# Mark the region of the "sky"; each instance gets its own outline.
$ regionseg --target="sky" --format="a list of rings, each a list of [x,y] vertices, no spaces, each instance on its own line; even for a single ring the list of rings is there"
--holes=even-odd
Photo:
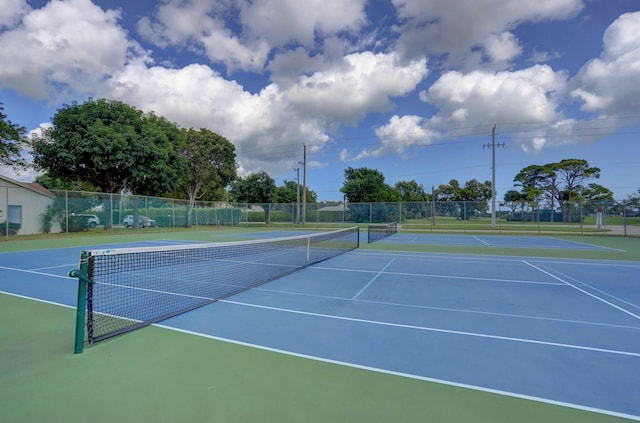
[[[455,178],[462,186],[467,180],[492,181],[492,130],[496,132],[495,170],[497,198],[514,188],[514,176],[526,166],[577,158],[601,169],[601,178],[592,181],[611,189],[619,201],[640,190],[640,0],[52,0],[2,0],[0,11],[0,101],[9,120],[35,134],[47,127],[60,106],[97,97],[118,100],[144,111],[157,113],[185,128],[208,128],[235,144],[239,176],[265,170],[280,185],[306,173],[307,186],[323,201],[340,201],[346,167],[379,169],[388,185],[415,180],[428,191]],[[36,170],[19,173],[0,167],[0,174],[25,182],[34,181]]]

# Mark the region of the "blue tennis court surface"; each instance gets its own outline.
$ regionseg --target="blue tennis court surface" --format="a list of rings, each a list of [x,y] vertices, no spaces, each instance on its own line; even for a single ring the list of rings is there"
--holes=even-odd
[[[323,262],[235,296],[162,322],[163,327],[321,360],[527,398],[640,419],[640,284],[640,263],[630,262],[373,251],[360,249]],[[0,254],[0,291],[75,307],[77,281],[65,276],[69,270],[76,267],[80,248]],[[99,344],[91,348],[110,348]],[[513,243],[517,237],[506,237]]]
[[[376,242],[391,244],[423,245],[477,246],[490,247],[523,248],[558,249],[575,250],[611,251],[615,249],[583,243],[548,237],[484,235],[427,234],[398,233],[382,239]]]
[[[398,233],[376,241],[377,243],[412,245],[430,245],[484,247],[523,248],[598,251],[616,251],[615,249],[579,242],[550,237],[532,236],[519,236],[448,234],[432,234]],[[294,231],[281,230],[277,231],[249,232],[235,235],[233,236],[240,239],[259,239],[292,236],[314,233],[310,231]],[[367,243],[366,231],[361,231],[360,238],[360,243]]]

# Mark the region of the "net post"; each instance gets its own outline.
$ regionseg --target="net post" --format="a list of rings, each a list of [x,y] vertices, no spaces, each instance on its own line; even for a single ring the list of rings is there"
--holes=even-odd
[[[78,278],[77,309],[75,331],[74,354],[79,354],[83,352],[85,329],[86,307],[87,289],[88,285],[91,281],[88,276],[88,259],[89,255],[87,251],[82,251],[80,261],[79,269],[70,271],[69,276]]]

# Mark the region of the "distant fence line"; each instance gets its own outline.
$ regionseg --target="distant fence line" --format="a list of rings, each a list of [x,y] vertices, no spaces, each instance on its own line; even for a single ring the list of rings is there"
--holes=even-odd
[[[325,202],[302,205],[294,203],[237,203],[221,201],[198,201],[190,208],[188,200],[123,194],[52,190],[56,197],[42,214],[42,232],[68,232],[85,230],[95,226],[96,216],[100,226],[109,229],[124,226],[186,227],[191,226],[236,226],[246,224],[354,223],[359,224],[398,222],[408,227],[414,226],[424,228],[457,223],[458,227],[484,224],[491,228],[491,216],[490,201],[440,201],[364,203]],[[609,222],[625,225],[638,224],[639,209],[626,200],[608,202],[572,202],[557,206],[552,211],[548,202],[508,204],[501,203],[496,211],[498,225],[534,223],[562,223],[574,225],[585,225],[605,230]],[[3,227],[9,229],[6,220]],[[8,234],[20,234],[20,230]]]

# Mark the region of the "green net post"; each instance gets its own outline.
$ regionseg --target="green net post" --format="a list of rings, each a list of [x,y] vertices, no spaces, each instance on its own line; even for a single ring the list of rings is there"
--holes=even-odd
[[[79,269],[70,271],[69,276],[78,278],[77,312],[76,317],[74,354],[79,354],[83,352],[85,332],[86,305],[87,291],[88,284],[92,282],[91,281],[88,276],[88,259],[89,255],[85,250],[81,254]]]

